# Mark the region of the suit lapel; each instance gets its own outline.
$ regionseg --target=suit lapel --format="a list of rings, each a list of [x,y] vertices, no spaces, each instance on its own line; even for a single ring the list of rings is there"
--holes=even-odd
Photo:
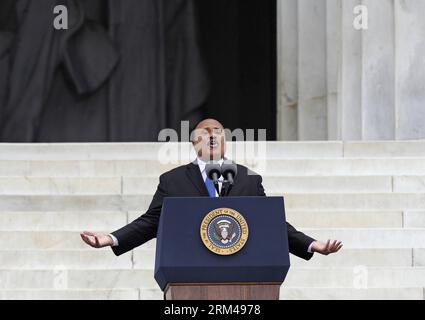
[[[190,180],[202,196],[209,196],[209,194],[203,179],[201,173],[197,164],[191,163],[186,166],[187,170],[186,172]]]

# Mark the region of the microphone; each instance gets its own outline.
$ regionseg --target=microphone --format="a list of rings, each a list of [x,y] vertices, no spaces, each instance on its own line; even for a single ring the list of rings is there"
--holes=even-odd
[[[215,188],[216,189],[218,194],[220,194],[219,189],[218,179],[219,179],[222,173],[222,172],[221,168],[219,164],[214,162],[209,162],[211,163],[207,163],[205,168],[208,179],[209,178],[213,181]]]
[[[222,188],[222,190],[223,196],[227,196],[229,193],[234,183],[234,179],[237,173],[237,166],[235,163],[231,162],[224,162],[222,166],[221,165],[222,174],[224,178],[228,183],[228,185],[226,188]]]
[[[236,176],[237,172],[237,166],[235,163],[231,162],[224,162],[221,168],[221,171],[224,178],[226,180],[231,184],[229,185],[233,185],[235,176]]]

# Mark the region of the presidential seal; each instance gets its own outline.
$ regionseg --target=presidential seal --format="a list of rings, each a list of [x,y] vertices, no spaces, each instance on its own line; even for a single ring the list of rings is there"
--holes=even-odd
[[[211,251],[220,255],[230,255],[235,253],[242,249],[246,243],[248,238],[248,226],[246,221],[242,215],[236,210],[228,208],[218,208],[209,212],[204,218],[201,224],[200,233],[201,238],[205,246]]]

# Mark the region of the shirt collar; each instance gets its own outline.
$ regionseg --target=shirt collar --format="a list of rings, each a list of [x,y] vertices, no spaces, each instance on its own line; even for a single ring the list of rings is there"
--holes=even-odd
[[[204,172],[206,164],[206,162],[199,158],[197,158],[197,163],[199,167],[201,173]],[[222,157],[221,159],[216,162],[221,166],[223,163],[224,159]]]

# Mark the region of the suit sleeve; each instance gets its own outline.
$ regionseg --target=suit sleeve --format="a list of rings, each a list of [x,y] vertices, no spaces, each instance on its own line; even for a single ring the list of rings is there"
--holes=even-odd
[[[289,249],[290,253],[295,255],[301,258],[306,260],[310,260],[313,255],[313,253],[308,252],[308,248],[315,239],[314,239],[295,229],[290,223],[286,222],[287,228]],[[264,189],[262,185],[262,177],[258,174],[257,191],[259,196],[266,196]]]
[[[149,208],[146,213],[127,225],[111,233],[118,239],[118,246],[111,247],[115,255],[120,255],[131,250],[156,237],[163,200],[167,195],[166,180],[162,174],[160,177],[160,181]]]

